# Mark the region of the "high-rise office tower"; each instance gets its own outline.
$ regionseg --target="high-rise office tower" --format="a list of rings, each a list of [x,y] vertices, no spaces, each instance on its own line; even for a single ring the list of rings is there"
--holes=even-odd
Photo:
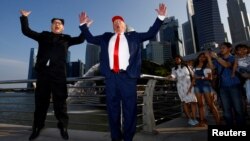
[[[228,20],[230,32],[231,34],[232,42],[236,44],[242,42],[250,40],[250,31],[249,20],[245,4],[243,1],[244,0],[227,0],[227,4],[228,14],[229,15]]]
[[[28,79],[36,79],[35,65],[36,63],[37,49],[33,48],[31,48],[30,53],[29,65],[28,72]],[[32,86],[33,88],[32,83],[27,83],[27,88],[32,88]]]
[[[68,67],[67,73],[67,77],[82,77],[84,73],[84,65],[81,60],[78,59],[78,61],[71,62],[67,63]]]
[[[192,53],[196,53],[196,44],[195,35],[193,19],[194,11],[193,4],[193,0],[188,0],[187,3],[187,13],[188,21],[186,22],[182,25],[183,33],[183,42],[185,46],[185,55],[192,54]]]
[[[96,64],[99,63],[100,59],[99,61],[100,47],[98,46],[93,44],[89,44],[88,42],[86,49],[85,62],[85,69],[87,70],[85,70],[87,73],[88,69],[89,69]]]
[[[183,40],[185,48],[185,55],[187,55],[195,53],[194,49],[195,47],[193,43],[191,31],[191,27],[190,29],[191,26],[189,21],[186,22],[182,24],[183,34]]]
[[[159,42],[155,41],[151,41],[146,45],[147,55],[147,60],[148,60],[161,65],[164,64],[164,60],[165,62],[164,58],[163,49],[163,45]]]
[[[180,35],[178,20],[173,17],[167,17],[169,18],[165,18],[163,23],[160,29],[160,42],[164,44],[165,42],[170,43],[171,47],[171,57],[173,57],[177,55],[178,54],[182,54],[181,51],[182,45],[182,41]]]
[[[196,44],[198,51],[202,50],[208,46],[215,45],[225,41],[226,40],[226,36],[223,25],[221,21],[218,4],[218,1],[216,0],[193,0],[194,14],[194,19],[193,17],[194,23],[194,29],[197,34],[195,37],[198,42],[197,43],[199,44]]]
[[[70,61],[71,56],[71,52],[69,50],[67,53],[66,63],[69,63]]]

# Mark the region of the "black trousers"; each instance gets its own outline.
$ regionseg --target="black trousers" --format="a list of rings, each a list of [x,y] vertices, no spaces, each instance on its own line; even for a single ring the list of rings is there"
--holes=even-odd
[[[49,78],[45,76],[46,77],[42,77],[42,79],[37,79],[37,86],[35,92],[35,108],[33,126],[34,127],[40,128],[44,126],[45,124],[46,117],[48,108],[49,108],[51,96],[52,96],[54,112],[56,117],[58,121],[58,126],[67,128],[68,124],[68,119],[66,99],[68,98],[66,81],[54,81]]]

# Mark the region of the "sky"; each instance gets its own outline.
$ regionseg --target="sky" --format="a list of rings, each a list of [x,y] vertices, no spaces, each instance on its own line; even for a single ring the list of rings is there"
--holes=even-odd
[[[98,35],[108,31],[113,31],[111,18],[115,15],[120,15],[124,18],[125,22],[139,32],[147,31],[154,21],[157,15],[155,9],[158,8],[159,3],[165,3],[167,6],[167,16],[174,16],[179,22],[180,28],[183,23],[187,21],[186,4],[186,0],[0,0],[0,76],[0,80],[10,80],[27,79],[28,73],[28,68],[30,52],[30,48],[37,48],[37,42],[23,35],[20,26],[20,15],[19,10],[22,9],[30,11],[29,20],[29,24],[31,29],[38,32],[46,31],[50,31],[50,20],[54,17],[64,18],[65,22],[65,28],[64,33],[73,36],[77,36],[80,34],[78,14],[83,11],[87,12],[88,16],[94,21],[90,28],[93,35]],[[85,62],[85,57],[86,41],[83,44],[71,46],[69,50],[71,53],[71,61],[77,61],[78,59]],[[218,0],[221,17],[226,32],[230,35],[228,27],[227,17],[228,17],[226,5],[226,0]],[[249,14],[250,0],[244,0]]]

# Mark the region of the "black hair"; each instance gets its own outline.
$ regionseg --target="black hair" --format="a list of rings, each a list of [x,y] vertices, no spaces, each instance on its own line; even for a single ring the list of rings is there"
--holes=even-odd
[[[58,18],[52,18],[51,21],[52,24],[55,20],[60,20],[64,26],[64,19]]]
[[[182,56],[178,55],[177,55],[173,58],[175,59],[176,58],[180,58],[181,62],[180,64],[182,69],[185,65],[186,66],[184,63]],[[179,64],[174,63],[176,64],[174,66],[175,70],[179,69],[178,68]]]
[[[221,42],[219,46],[222,46],[223,45],[227,47],[228,48],[232,48],[232,44],[229,42],[222,42],[222,44]]]
[[[245,44],[238,44],[235,46],[235,50],[237,50],[241,48],[245,48],[248,49],[249,47]]]
[[[199,59],[201,55],[205,55],[205,53],[203,51],[202,54],[201,52],[195,60],[194,64],[194,68],[196,68],[197,67],[199,63]],[[208,61],[207,59],[203,64],[202,69],[205,69],[207,67]]]

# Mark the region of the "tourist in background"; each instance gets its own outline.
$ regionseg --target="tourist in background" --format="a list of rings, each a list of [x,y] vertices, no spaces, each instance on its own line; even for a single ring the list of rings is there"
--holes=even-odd
[[[243,44],[238,44],[237,46],[236,44],[234,51],[235,55],[235,59],[233,68],[232,77],[238,76],[237,77],[240,79],[242,88],[243,102],[245,115],[248,115],[247,107],[247,103],[250,103],[250,80],[246,77],[244,77],[243,73],[249,74],[250,72],[250,61],[249,48],[247,45]]]
[[[216,124],[220,124],[220,116],[216,106],[215,107],[213,92],[211,81],[212,79],[212,70],[208,67],[208,63],[207,58],[205,55],[205,53],[200,53],[194,63],[194,70],[193,68],[194,74],[194,82],[193,80],[194,91],[197,98],[198,103],[199,115],[200,121],[199,126],[207,126],[207,123],[205,119],[205,103],[203,102],[206,102],[206,103],[211,111],[212,111]]]
[[[233,77],[231,77],[233,69],[232,68],[235,60],[233,55],[231,55],[232,44],[228,42],[224,42],[219,45],[220,50],[219,55],[220,53],[221,57],[218,56],[216,52],[205,53],[208,59],[209,66],[213,69],[217,69],[217,76],[220,80],[219,87],[220,94],[222,107],[223,111],[223,116],[225,120],[226,124],[226,125],[231,126],[236,124],[237,125],[244,125],[245,121],[243,107],[242,93],[240,87],[241,89],[241,84],[239,79],[237,76]],[[213,57],[213,62],[212,60]]]
[[[175,66],[172,68],[171,75],[167,76],[167,79],[175,79],[177,83],[177,91],[179,96],[182,103],[183,109],[185,114],[188,119],[188,124],[193,126],[199,123],[196,119],[197,100],[195,95],[193,91],[193,88],[191,84],[191,80],[193,76],[192,70],[186,65],[185,65],[181,56],[177,55],[175,58]]]

